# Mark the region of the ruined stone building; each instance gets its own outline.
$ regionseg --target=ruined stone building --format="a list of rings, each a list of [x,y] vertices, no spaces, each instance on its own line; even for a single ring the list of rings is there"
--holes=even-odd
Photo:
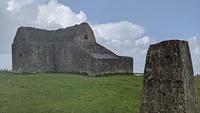
[[[96,43],[95,37],[93,31],[87,23],[82,23],[79,25],[77,25],[63,29],[53,30],[48,30],[38,29],[30,27],[22,27],[18,28],[14,41],[12,45],[12,63],[14,73],[34,73],[53,72],[76,73],[85,73],[91,76],[114,73],[133,73],[133,58],[129,57],[118,56],[109,50],[102,46]]]

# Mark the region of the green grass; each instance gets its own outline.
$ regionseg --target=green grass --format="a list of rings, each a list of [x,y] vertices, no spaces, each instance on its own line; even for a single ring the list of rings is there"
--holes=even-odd
[[[119,75],[104,77],[90,77],[72,74],[45,74],[23,75],[15,75],[11,73],[7,73],[3,72],[5,73],[0,73],[0,113],[137,113],[139,109],[142,85],[142,81],[143,77],[123,75]],[[196,78],[196,85],[198,90],[198,94],[199,104],[200,106],[200,78]]]
[[[10,73],[0,73],[0,111],[3,113],[65,113],[133,113],[137,112],[139,107],[140,101],[141,85],[142,77],[128,76],[123,75],[118,75],[106,77],[90,77],[78,75],[70,74],[46,74],[24,75],[14,75]]]

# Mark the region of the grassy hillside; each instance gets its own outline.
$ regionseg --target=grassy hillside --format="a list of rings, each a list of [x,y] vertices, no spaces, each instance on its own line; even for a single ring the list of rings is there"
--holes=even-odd
[[[120,75],[105,77],[88,77],[79,75],[69,74],[47,74],[25,75],[14,75],[10,73],[0,73],[0,112],[7,113],[137,113],[139,109],[141,92],[142,84],[142,77],[132,76],[124,76]],[[200,94],[200,77],[196,80],[199,93]],[[200,95],[199,99],[200,102]]]

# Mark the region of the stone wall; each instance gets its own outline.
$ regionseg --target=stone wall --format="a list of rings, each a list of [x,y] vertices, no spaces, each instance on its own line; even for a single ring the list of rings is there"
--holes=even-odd
[[[111,73],[133,73],[133,58],[129,57],[125,57],[119,56],[102,46],[96,43],[95,37],[91,28],[86,22],[81,24],[70,27],[64,29],[52,30],[51,31],[39,29],[28,27],[21,27],[18,29],[12,45],[13,73],[31,73],[52,72],[56,72],[77,73],[86,73],[90,76],[94,76]]]

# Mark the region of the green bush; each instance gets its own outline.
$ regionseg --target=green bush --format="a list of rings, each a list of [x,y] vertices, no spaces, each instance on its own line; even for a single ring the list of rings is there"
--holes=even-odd
[[[0,73],[12,73],[12,71],[8,69],[0,69]]]

